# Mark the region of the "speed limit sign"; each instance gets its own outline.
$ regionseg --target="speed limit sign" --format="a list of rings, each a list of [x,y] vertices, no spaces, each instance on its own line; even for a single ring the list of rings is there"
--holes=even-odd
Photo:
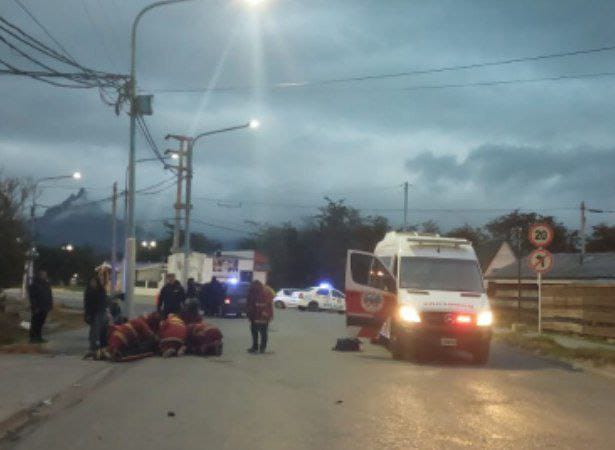
[[[553,230],[548,224],[542,223],[536,223],[531,226],[529,230],[529,241],[536,247],[547,247],[553,240],[554,235]]]
[[[531,269],[540,274],[544,273],[548,271],[552,268],[553,264],[553,255],[548,251],[544,249],[536,249],[530,254],[528,259],[528,263]]]

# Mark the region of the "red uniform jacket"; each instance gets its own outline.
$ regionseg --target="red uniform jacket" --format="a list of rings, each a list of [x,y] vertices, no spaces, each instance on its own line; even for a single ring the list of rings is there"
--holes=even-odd
[[[267,323],[273,319],[273,295],[261,285],[254,284],[250,286],[247,299],[247,315],[250,320],[255,323]]]

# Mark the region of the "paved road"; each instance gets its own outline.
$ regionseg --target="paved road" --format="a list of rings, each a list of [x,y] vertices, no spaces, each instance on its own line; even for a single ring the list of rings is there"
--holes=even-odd
[[[422,365],[392,361],[384,349],[369,345],[363,353],[337,353],[330,350],[335,338],[345,333],[342,315],[281,311],[271,329],[271,354],[246,355],[248,329],[244,319],[219,320],[225,336],[225,355],[220,358],[185,357],[173,360],[153,359],[114,366],[115,374],[80,401],[44,421],[9,447],[26,450],[71,449],[283,449],[504,448],[613,448],[615,407],[615,382],[522,354],[502,346],[495,346],[490,363],[484,368],[472,367],[462,358],[449,358]]]

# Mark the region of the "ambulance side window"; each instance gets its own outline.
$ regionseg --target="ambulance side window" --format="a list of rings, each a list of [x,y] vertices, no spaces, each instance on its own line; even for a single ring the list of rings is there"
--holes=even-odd
[[[361,285],[371,287],[389,292],[396,292],[396,284],[395,280],[391,275],[380,259],[370,255],[356,253],[351,255],[350,264],[351,275],[354,282]]]

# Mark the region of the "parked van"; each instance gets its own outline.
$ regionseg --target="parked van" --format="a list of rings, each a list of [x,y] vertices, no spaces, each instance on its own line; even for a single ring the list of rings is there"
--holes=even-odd
[[[356,329],[358,336],[374,338],[384,341],[395,359],[424,357],[430,350],[448,348],[469,351],[478,365],[488,361],[493,318],[483,284],[481,269],[471,244],[468,240],[405,232],[389,232],[376,246],[374,253],[350,250],[347,257],[346,278],[346,307],[347,325]]]

